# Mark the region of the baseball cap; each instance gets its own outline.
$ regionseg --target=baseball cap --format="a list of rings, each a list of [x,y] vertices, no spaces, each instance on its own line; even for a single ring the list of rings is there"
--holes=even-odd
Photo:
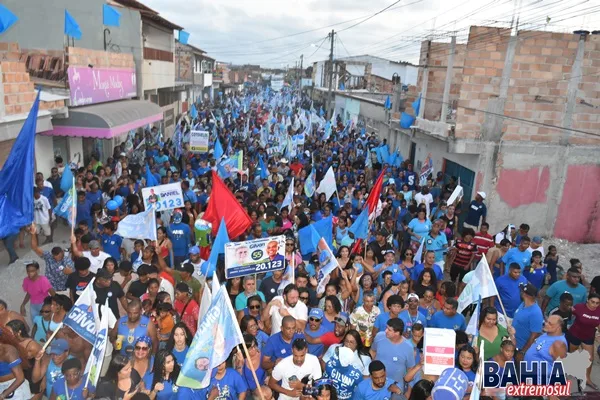
[[[335,323],[340,325],[347,326],[348,324],[348,318],[344,315],[340,315],[334,319],[334,321]]]
[[[69,346],[68,342],[64,339],[54,339],[50,345],[50,349],[47,353],[55,355],[60,355],[69,350]]]
[[[99,249],[101,247],[99,242],[97,240],[93,240],[89,242],[89,248],[92,249]]]
[[[395,180],[394,178],[390,178],[388,182],[390,185],[394,185],[395,184]]]
[[[319,308],[312,308],[310,312],[309,313],[309,317],[315,318],[321,320],[323,320],[322,319],[324,315],[323,311]]]
[[[416,299],[417,301],[419,300],[419,296],[415,293],[409,293],[407,297],[407,301],[410,301],[412,299]]]
[[[476,193],[482,197],[482,199],[484,199],[486,198],[486,193],[482,191]]]
[[[397,285],[406,280],[405,276],[400,272],[396,272],[392,274],[391,281],[393,284]]]
[[[530,296],[535,297],[537,296],[538,292],[537,288],[532,284],[531,283],[527,283],[526,285],[521,286],[522,292]]]
[[[533,243],[540,244],[542,243],[542,238],[539,236],[534,236],[532,240]]]
[[[395,254],[395,251],[393,249],[389,249],[385,251],[384,254],[384,255],[391,254]]]
[[[197,255],[200,254],[200,250],[198,246],[194,246],[189,249],[189,254],[193,255]]]

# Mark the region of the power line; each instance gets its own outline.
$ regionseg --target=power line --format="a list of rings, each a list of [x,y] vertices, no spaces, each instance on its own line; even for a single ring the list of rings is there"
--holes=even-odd
[[[351,29],[367,21],[384,12],[401,1],[402,0],[398,0],[381,10],[370,16],[359,22],[341,30],[337,33],[342,32]]]

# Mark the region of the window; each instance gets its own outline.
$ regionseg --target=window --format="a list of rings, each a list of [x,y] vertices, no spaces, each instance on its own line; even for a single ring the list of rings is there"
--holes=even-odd
[[[202,63],[200,59],[199,58],[195,58],[194,67],[194,73],[201,73],[202,71]]]

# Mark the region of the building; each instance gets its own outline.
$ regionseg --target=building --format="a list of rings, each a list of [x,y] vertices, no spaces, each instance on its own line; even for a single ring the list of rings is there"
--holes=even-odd
[[[92,154],[105,160],[113,154],[114,146],[124,141],[129,131],[161,121],[164,115],[157,105],[141,100],[144,86],[143,80],[142,17],[139,10],[120,7],[121,23],[119,27],[104,27],[102,17],[102,8],[105,2],[98,0],[74,3],[67,0],[58,0],[54,2],[40,2],[33,0],[7,0],[3,4],[20,18],[17,23],[2,35],[3,46],[10,49],[5,59],[9,61],[15,60],[16,64],[11,67],[20,72],[9,78],[4,70],[6,78],[22,83],[18,89],[14,86],[6,90],[19,90],[15,97],[5,97],[5,115],[12,113],[26,113],[33,99],[29,90],[34,84],[42,87],[42,99],[46,98],[57,111],[51,112],[51,123],[38,124],[38,130],[43,129],[36,138],[36,169],[48,175],[53,164],[55,156],[61,156],[65,162],[74,161],[85,166]],[[65,9],[77,20],[82,31],[82,38],[65,47],[62,24],[51,24],[57,29],[46,29],[42,32],[30,29],[34,26],[48,26],[47,21],[63,21]],[[4,152],[9,152],[5,144]]]
[[[212,89],[212,72],[215,60],[207,56],[204,51],[190,44],[182,44],[178,41],[176,41],[175,59],[176,77],[175,81],[177,85],[185,87],[187,100],[182,105],[182,112],[187,111],[190,106],[190,103],[199,100],[205,100],[212,99],[213,90]]]
[[[413,85],[417,83],[418,67],[406,62],[396,62],[374,56],[365,55],[342,58],[338,58],[334,60],[334,83],[333,87],[347,90],[354,89],[365,89],[372,92],[391,92],[393,88],[392,78],[395,74],[400,77],[402,84],[407,85]],[[329,61],[313,62],[312,77],[315,87],[329,87],[329,82],[328,72],[329,70]]]
[[[418,82],[415,88],[410,86],[404,102],[398,102],[405,112],[414,115],[411,103],[421,94],[421,105],[412,129],[401,129],[398,124],[400,108],[394,107],[391,114],[373,111],[373,101],[352,99],[360,103],[350,108],[363,119],[368,114],[385,118],[377,123],[379,136],[387,139],[392,148],[398,147],[404,158],[410,160],[418,171],[428,156],[432,158],[435,172],[442,171],[446,177],[458,176],[464,189],[463,203],[466,208],[477,191],[487,192],[488,219],[492,231],[499,232],[508,223],[528,223],[534,235],[553,236],[577,242],[600,242],[600,101],[600,35],[578,32],[574,34],[533,31],[520,31],[513,35],[509,29],[473,26],[466,44],[422,42]],[[336,92],[336,105],[340,102]]]

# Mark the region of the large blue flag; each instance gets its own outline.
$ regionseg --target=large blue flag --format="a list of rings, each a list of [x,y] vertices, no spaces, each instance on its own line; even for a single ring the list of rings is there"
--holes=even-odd
[[[365,207],[356,220],[349,228],[349,232],[353,233],[355,239],[367,239],[368,235],[369,219],[369,211],[368,207]]]
[[[213,242],[208,262],[210,263],[213,268],[215,268],[217,264],[218,260],[218,256],[225,253],[225,245],[230,242],[226,226],[225,219],[222,217],[217,234]]]
[[[141,213],[128,215],[119,222],[117,231],[115,233],[123,238],[138,239],[148,239],[156,241],[157,239],[157,230],[155,212],[154,207],[150,207],[145,211]]]
[[[77,196],[75,187],[71,186],[65,193],[59,204],[53,210],[54,214],[66,220],[73,226],[74,226],[76,207],[75,205]]]
[[[67,164],[67,165],[64,169],[63,174],[61,178],[60,185],[61,190],[65,193],[69,191],[73,184],[73,181],[74,177],[71,170],[70,165],[71,164]]]
[[[214,158],[218,161],[223,155],[224,153],[221,143],[217,135],[215,142]]]
[[[242,335],[227,293],[225,286],[221,286],[217,292],[213,293],[213,297],[210,307],[200,322],[196,333],[187,353],[176,384],[181,387],[187,387],[195,389],[207,388],[210,383],[212,372],[217,366],[227,360],[234,348],[242,342]]]
[[[106,26],[112,26],[119,27],[120,25],[120,18],[121,14],[119,11],[107,4],[103,4],[103,24]]]
[[[327,244],[332,248],[333,236],[333,221],[331,216],[330,216],[301,229],[298,232],[298,237],[300,245],[300,250],[303,255],[311,254],[316,251],[316,246],[313,235],[313,230],[317,232],[319,238],[317,239],[324,238]]]
[[[10,28],[18,19],[18,17],[5,7],[4,6],[0,4],[0,34],[4,32]]]
[[[72,37],[75,39],[81,39],[82,33],[78,24],[75,19],[69,13],[65,8],[64,34]]]
[[[268,179],[268,172],[267,167],[266,167],[261,155],[259,154],[258,158],[260,159],[258,160],[260,171],[260,175],[261,179]]]
[[[190,112],[190,117],[191,115],[192,119],[196,119],[198,116],[198,112],[196,108],[195,104],[192,104]]]
[[[145,176],[146,182],[146,187],[151,187],[158,186],[159,184],[158,180],[156,178],[152,173],[150,168],[147,162],[145,166],[146,170]]]
[[[33,182],[35,161],[34,150],[35,138],[39,105],[39,91],[37,96],[16,140],[0,173],[0,239],[18,233],[21,228],[32,223],[34,217],[33,200],[34,180]]]

